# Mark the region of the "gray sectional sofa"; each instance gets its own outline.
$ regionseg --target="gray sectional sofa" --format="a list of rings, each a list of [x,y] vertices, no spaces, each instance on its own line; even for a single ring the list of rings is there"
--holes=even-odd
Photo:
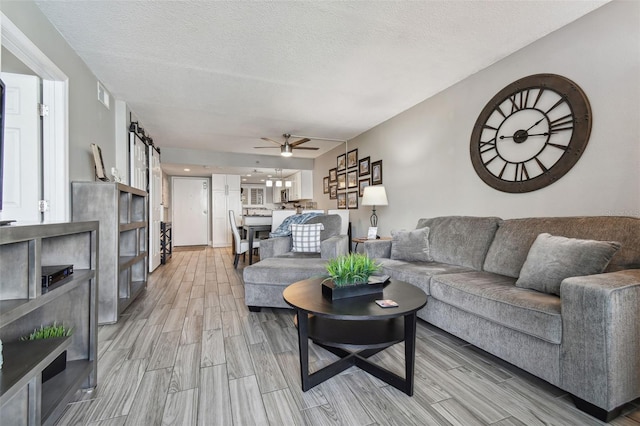
[[[419,220],[416,230],[428,227],[428,261],[402,260],[393,246],[397,241],[367,241],[364,248],[369,256],[379,259],[386,274],[420,287],[429,295],[427,305],[418,313],[418,317],[569,392],[579,408],[605,421],[617,416],[623,404],[640,397],[640,268],[640,219],[627,217],[582,217],[532,218],[504,220],[494,217],[440,217]],[[575,239],[620,242],[620,247],[610,260],[603,273],[565,278],[557,288],[558,295],[515,286],[526,262],[528,274],[538,266],[541,277],[556,266],[534,265],[538,258],[530,254],[538,236],[543,233]],[[561,264],[567,261],[566,255],[544,260]],[[541,254],[551,254],[547,247]]]
[[[306,224],[322,223],[325,229],[320,233],[321,249],[319,253],[302,253],[292,251],[292,236],[278,237],[261,240],[260,245],[260,261],[245,268],[243,272],[243,276],[245,287],[245,302],[251,311],[259,311],[261,307],[291,308],[283,299],[282,293],[285,288],[292,283],[316,276],[326,275],[326,260],[348,253],[348,236],[340,234],[342,220],[339,215],[320,215],[307,220]]]

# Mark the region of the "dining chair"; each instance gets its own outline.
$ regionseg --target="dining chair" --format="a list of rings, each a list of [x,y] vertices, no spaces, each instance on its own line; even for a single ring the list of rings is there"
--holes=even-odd
[[[244,261],[246,253],[249,249],[249,244],[248,240],[241,238],[235,219],[235,214],[233,210],[229,210],[229,218],[232,230],[234,243],[235,253],[234,264],[234,268],[237,269],[240,254],[244,255],[243,256],[243,261]],[[260,244],[259,241],[254,240],[252,249],[258,249]]]

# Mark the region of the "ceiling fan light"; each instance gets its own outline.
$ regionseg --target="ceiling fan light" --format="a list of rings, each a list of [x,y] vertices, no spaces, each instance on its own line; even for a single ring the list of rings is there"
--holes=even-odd
[[[292,151],[292,147],[288,144],[286,144],[281,146],[281,155],[285,157],[290,157],[293,155]]]

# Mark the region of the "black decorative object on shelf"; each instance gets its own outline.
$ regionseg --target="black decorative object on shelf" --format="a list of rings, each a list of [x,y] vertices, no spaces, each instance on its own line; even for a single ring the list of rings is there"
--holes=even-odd
[[[382,295],[384,288],[384,283],[380,282],[376,283],[368,283],[340,286],[336,286],[332,280],[322,282],[322,293],[324,297],[332,300],[336,300],[367,295],[378,294]]]
[[[42,383],[46,382],[65,370],[67,362],[67,351],[65,350],[48,365],[42,372]]]

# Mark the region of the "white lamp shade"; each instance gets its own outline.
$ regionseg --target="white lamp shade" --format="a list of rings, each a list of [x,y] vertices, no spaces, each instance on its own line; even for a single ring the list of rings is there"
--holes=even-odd
[[[388,205],[388,202],[385,188],[381,185],[371,186],[365,187],[363,196],[361,204],[365,206],[384,206]]]

